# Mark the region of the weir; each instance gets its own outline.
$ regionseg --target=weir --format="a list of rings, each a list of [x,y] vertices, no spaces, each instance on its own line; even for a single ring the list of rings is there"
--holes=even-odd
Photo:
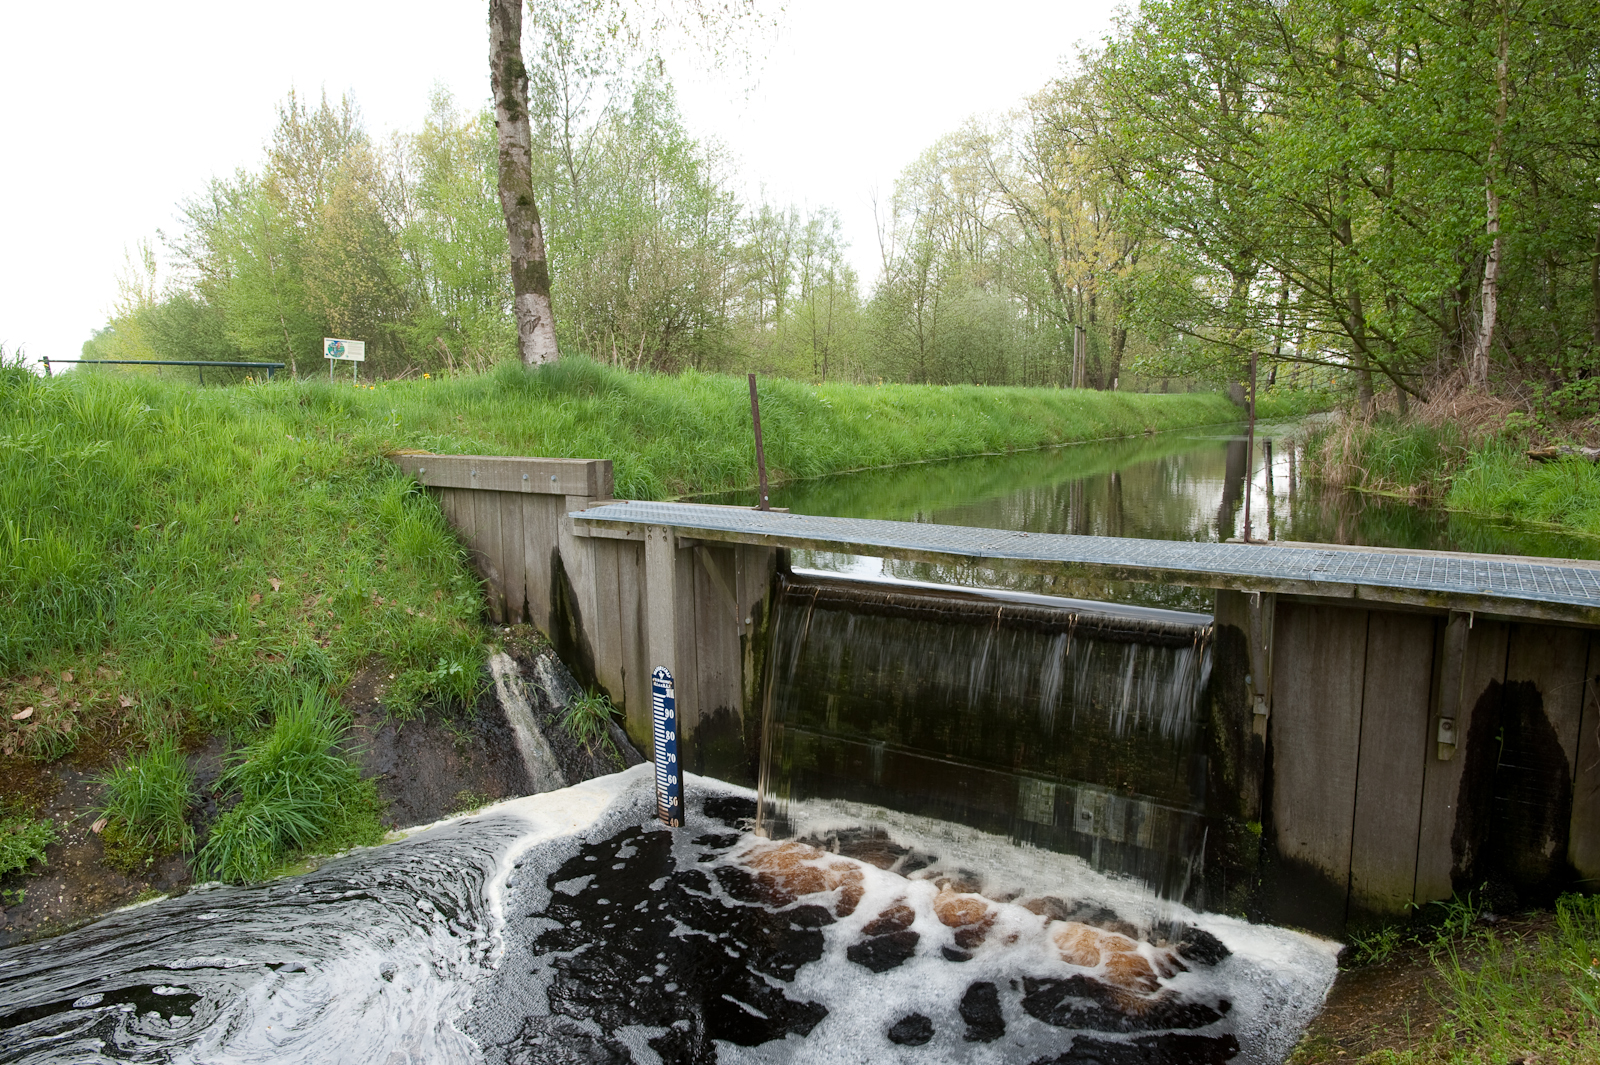
[[[1093,603],[830,580],[807,574],[782,576],[776,601],[762,729],[758,825],[770,835],[785,838],[788,803],[819,798],[864,803],[954,822],[1085,858],[1098,870],[1135,876],[1169,897],[1194,903],[1204,851],[1205,750],[1200,703],[1209,669],[1210,617]]]
[[[1531,898],[1600,883],[1600,568],[1581,562],[1311,545],[1179,543],[751,512],[740,508],[610,501],[610,462],[411,455],[397,461],[436,491],[487,583],[493,617],[537,623],[577,669],[622,707],[631,739],[650,750],[649,671],[664,664],[675,675],[682,759],[688,770],[751,786],[766,765],[772,827],[781,831],[784,798],[821,797],[920,811],[1080,855],[1203,906],[1332,933],[1496,880]],[[787,555],[795,547],[1052,576],[1065,588],[1108,579],[1215,590],[1214,617],[1132,617],[1117,607],[998,599],[959,590],[865,587],[790,572]]]

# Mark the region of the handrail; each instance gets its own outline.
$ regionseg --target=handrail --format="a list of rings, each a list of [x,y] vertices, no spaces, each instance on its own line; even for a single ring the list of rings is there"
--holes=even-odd
[[[246,368],[265,368],[267,379],[271,381],[274,371],[284,368],[286,364],[282,362],[242,362],[220,361],[174,360],[56,359],[56,363],[103,365],[165,365],[198,367],[200,383],[204,383],[203,371],[205,367]],[[50,369],[52,361],[49,357],[43,357],[41,361],[46,371],[47,377],[53,376]]]

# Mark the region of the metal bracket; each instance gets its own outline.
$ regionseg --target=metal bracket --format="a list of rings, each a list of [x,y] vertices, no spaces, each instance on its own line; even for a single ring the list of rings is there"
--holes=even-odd
[[[1250,673],[1246,679],[1253,712],[1253,731],[1264,737],[1271,708],[1273,653],[1273,634],[1276,599],[1276,593],[1251,592],[1246,595],[1249,618],[1249,630],[1247,634]]]
[[[1464,692],[1468,639],[1473,620],[1473,612],[1451,611],[1445,627],[1439,673],[1436,740],[1436,757],[1443,762],[1453,758],[1459,743],[1458,719]]]

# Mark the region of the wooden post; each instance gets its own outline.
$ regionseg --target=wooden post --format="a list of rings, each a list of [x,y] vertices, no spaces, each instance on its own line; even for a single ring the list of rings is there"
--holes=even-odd
[[[770,510],[762,433],[760,420],[756,378],[755,373],[749,373],[748,377],[754,433],[759,482],[759,500],[758,509],[762,511]]]

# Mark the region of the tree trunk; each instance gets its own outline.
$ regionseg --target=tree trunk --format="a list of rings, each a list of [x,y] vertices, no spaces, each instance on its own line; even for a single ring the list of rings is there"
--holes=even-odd
[[[1486,230],[1491,242],[1484,269],[1481,294],[1481,317],[1468,372],[1469,384],[1487,388],[1490,351],[1497,322],[1498,287],[1502,250],[1500,231],[1500,201],[1495,186],[1495,176],[1508,109],[1509,91],[1508,62],[1508,11],[1502,2],[1496,70],[1497,100],[1494,137],[1490,146],[1485,176],[1486,212]]]
[[[1592,332],[1592,356],[1600,356],[1600,230],[1597,230],[1594,253],[1591,259],[1591,282],[1592,318],[1591,326]]]
[[[523,0],[489,0],[491,81],[498,138],[498,179],[500,199],[507,226],[519,357],[528,366],[555,361],[559,356],[555,338],[548,263],[540,218],[535,202],[532,175],[531,129],[528,108],[528,80],[521,49]]]

